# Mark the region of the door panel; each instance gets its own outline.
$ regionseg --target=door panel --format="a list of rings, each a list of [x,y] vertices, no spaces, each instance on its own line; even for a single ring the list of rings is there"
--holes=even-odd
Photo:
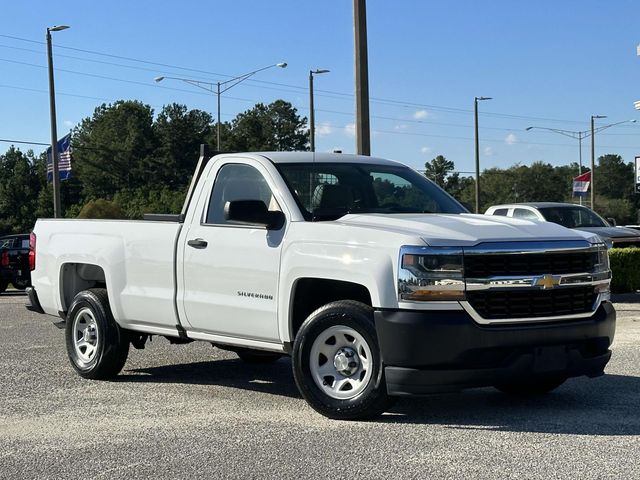
[[[252,166],[240,164],[226,164],[220,169],[203,215],[204,222],[194,221],[187,234],[183,257],[183,304],[187,320],[193,329],[216,334],[267,341],[279,341],[277,318],[277,293],[281,246],[285,228],[275,231],[260,227],[232,225],[225,220],[223,213],[225,202],[237,200],[260,200],[266,203],[270,210],[279,210],[279,206],[271,194],[270,188],[262,173]]]

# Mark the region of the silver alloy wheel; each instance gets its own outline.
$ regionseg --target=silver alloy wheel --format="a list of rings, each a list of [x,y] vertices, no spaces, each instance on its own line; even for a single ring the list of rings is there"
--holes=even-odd
[[[370,347],[362,335],[352,328],[342,325],[335,325],[322,332],[313,342],[310,355],[310,369],[314,382],[323,392],[332,398],[342,400],[354,398],[365,390],[371,379],[373,367],[373,359]]]
[[[72,328],[73,336],[73,343],[79,366],[85,367],[94,359],[97,352],[98,343],[100,339],[99,336],[97,323],[93,314],[90,308],[86,307],[78,312],[74,319]]]

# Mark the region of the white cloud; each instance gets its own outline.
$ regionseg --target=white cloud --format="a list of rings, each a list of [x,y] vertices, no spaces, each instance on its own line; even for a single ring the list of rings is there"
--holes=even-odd
[[[65,127],[72,128],[75,126],[75,122],[74,122],[70,120],[64,120],[63,124]]]
[[[505,137],[504,142],[505,144],[510,145],[514,145],[518,140],[515,134],[511,133],[510,133]]]
[[[316,136],[320,137],[324,137],[330,135],[334,132],[334,129],[330,122],[323,122],[319,125],[315,125],[315,132]]]
[[[432,152],[432,148],[427,146],[423,146],[422,148],[421,146],[420,152],[423,154],[428,154]]]
[[[486,156],[492,156],[494,155],[494,151],[492,147],[488,146],[486,147],[485,147],[483,151],[485,157]]]
[[[345,133],[349,136],[354,137],[355,137],[356,133],[356,124],[354,123],[348,123],[344,128]]]
[[[427,118],[431,115],[430,114],[427,110],[419,110],[415,112],[414,111],[413,118],[417,120],[422,120]]]
[[[399,124],[394,126],[394,130],[404,130],[408,129],[408,125],[406,124]]]

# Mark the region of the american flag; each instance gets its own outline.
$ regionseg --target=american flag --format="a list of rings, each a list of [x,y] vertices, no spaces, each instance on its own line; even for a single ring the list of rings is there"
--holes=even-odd
[[[71,134],[68,134],[57,142],[58,158],[58,167],[60,180],[67,180],[71,175],[72,166],[71,165],[72,158],[71,147]],[[51,156],[51,150],[50,146],[47,150],[47,178],[50,183],[53,179],[53,164]]]

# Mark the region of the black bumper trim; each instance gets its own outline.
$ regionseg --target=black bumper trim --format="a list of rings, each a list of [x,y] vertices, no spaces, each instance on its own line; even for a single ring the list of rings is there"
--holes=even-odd
[[[480,326],[464,311],[434,311],[380,310],[375,312],[376,329],[383,359],[388,392],[392,395],[423,394],[456,391],[466,388],[490,386],[524,376],[553,374],[569,377],[585,375],[592,377],[601,375],[611,356],[610,347],[615,331],[615,311],[610,303],[605,302],[591,317],[563,322]]]
[[[26,287],[26,293],[28,297],[30,303],[26,305],[27,310],[41,314],[45,314],[45,313],[40,304],[35,288],[31,287]]]

